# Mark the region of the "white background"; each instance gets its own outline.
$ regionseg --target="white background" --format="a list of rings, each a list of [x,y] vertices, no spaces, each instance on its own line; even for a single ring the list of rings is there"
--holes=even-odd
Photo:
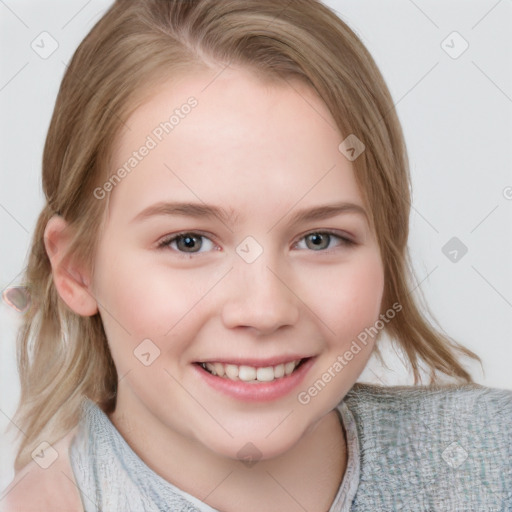
[[[327,2],[358,33],[378,63],[392,93],[404,129],[409,151],[413,184],[410,245],[419,287],[432,313],[445,332],[479,354],[484,363],[484,374],[475,364],[470,367],[476,382],[484,385],[512,389],[512,221],[512,38],[512,0],[331,0]],[[0,241],[0,289],[19,284],[35,222],[43,205],[40,178],[43,145],[61,78],[76,47],[111,2],[102,0],[0,0]],[[5,429],[14,411],[19,393],[15,365],[15,333],[20,315],[0,301],[0,429]],[[392,351],[388,354],[389,371],[372,361],[359,380],[390,384],[411,383],[410,377]],[[0,489],[12,479],[11,437],[1,432]],[[46,30],[60,45],[53,54],[44,60],[30,46]],[[441,249],[452,237],[457,237],[469,250],[456,264],[448,259]],[[470,44],[465,52],[453,59],[465,44]]]

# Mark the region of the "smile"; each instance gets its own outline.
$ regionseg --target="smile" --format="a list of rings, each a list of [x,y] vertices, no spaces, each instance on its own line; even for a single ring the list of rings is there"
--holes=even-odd
[[[226,364],[219,362],[214,362],[200,363],[200,366],[206,371],[212,375],[235,381],[251,382],[255,383],[260,382],[271,382],[291,375],[306,359],[299,359],[271,366],[260,367],[247,365]]]
[[[296,355],[292,360],[280,358],[272,360],[258,361],[249,359],[245,360],[220,362],[213,360],[201,362],[197,362],[192,365],[199,380],[212,390],[239,400],[253,402],[262,402],[275,400],[287,396],[299,387],[306,376],[315,363],[317,357],[301,357]]]

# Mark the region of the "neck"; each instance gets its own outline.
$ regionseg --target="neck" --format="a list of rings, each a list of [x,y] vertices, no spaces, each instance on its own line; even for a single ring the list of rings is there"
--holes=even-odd
[[[137,419],[146,417],[148,411],[137,411],[137,407],[144,408],[141,403],[132,398],[129,404],[118,396],[118,404],[110,419],[133,450],[149,467],[164,479],[216,509],[224,512],[274,510],[324,512],[329,509],[335,497],[345,472],[347,457],[345,435],[337,411],[331,411],[303,436],[298,443],[285,453],[271,459],[256,461],[252,464],[219,456],[196,441],[182,436],[155,420],[150,425]],[[155,438],[163,441],[154,443]],[[130,411],[129,417],[123,411]]]

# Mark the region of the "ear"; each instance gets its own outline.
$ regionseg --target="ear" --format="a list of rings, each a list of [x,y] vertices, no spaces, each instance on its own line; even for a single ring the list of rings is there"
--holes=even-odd
[[[71,310],[82,316],[92,316],[98,312],[98,308],[96,300],[90,290],[90,279],[86,272],[71,258],[63,259],[71,242],[71,235],[68,224],[60,215],[54,215],[48,222],[44,234],[44,241],[46,252],[50,260],[52,268],[53,280],[57,290],[61,298]]]

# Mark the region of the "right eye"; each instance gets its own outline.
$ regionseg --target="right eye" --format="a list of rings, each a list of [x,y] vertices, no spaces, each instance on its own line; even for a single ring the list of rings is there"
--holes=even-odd
[[[193,232],[186,232],[168,236],[161,241],[158,246],[160,248],[169,248],[177,252],[191,254],[206,252],[212,250],[214,247],[214,243],[207,237],[201,234]]]

